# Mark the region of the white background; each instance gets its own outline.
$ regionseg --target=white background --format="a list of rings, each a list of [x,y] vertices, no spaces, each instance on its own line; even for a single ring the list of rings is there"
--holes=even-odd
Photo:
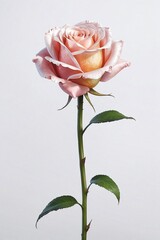
[[[34,225],[39,214],[49,201],[58,196],[65,194],[71,194],[80,201],[81,196],[76,137],[76,100],[72,101],[70,105],[63,111],[56,111],[67,101],[67,95],[59,89],[57,85],[40,77],[32,61],[35,54],[44,47],[44,33],[54,26],[62,26],[67,23],[71,25],[84,20],[98,21],[103,26],[110,26],[115,40],[125,40],[122,57],[132,62],[131,67],[124,70],[109,82],[100,84],[96,89],[102,92],[114,94],[115,98],[104,97],[91,97],[97,113],[109,109],[115,109],[129,116],[135,117],[137,121],[125,120],[114,123],[91,126],[85,134],[85,150],[87,158],[87,180],[99,173],[107,174],[115,180],[121,189],[121,201],[119,205],[112,194],[95,186],[90,189],[88,217],[93,220],[88,236],[88,240],[153,240],[160,239],[159,217],[160,209],[160,155],[159,141],[160,137],[159,126],[160,111],[159,107],[160,93],[160,54],[159,1],[151,0],[118,1],[114,0],[83,0],[79,1],[33,0],[22,1],[18,0],[1,0],[0,5],[0,90],[0,240],[80,240],[81,228],[81,212],[78,206],[49,214],[40,220],[37,231]],[[85,119],[85,125],[95,114],[86,102],[84,109]]]

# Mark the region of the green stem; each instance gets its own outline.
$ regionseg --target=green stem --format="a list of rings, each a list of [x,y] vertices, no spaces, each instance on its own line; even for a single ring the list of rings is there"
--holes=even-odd
[[[85,160],[83,142],[83,96],[79,96],[81,97],[78,97],[78,114],[77,125],[78,143],[79,157],[80,171],[81,179],[82,197],[82,240],[86,240],[87,238],[87,188],[86,177],[85,164]]]

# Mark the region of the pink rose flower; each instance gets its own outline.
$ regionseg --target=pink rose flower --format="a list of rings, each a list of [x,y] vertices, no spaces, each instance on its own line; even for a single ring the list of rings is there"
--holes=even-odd
[[[97,85],[99,81],[104,82],[112,78],[124,68],[130,65],[129,61],[125,61],[120,58],[123,42],[124,41],[113,41],[111,35],[110,29],[107,27],[102,27],[97,23],[85,21],[77,24],[75,26],[71,27],[67,25],[61,28],[54,28],[45,34],[45,38],[46,48],[40,51],[33,60],[41,76],[59,83],[60,88],[72,97],[77,97],[85,94]]]

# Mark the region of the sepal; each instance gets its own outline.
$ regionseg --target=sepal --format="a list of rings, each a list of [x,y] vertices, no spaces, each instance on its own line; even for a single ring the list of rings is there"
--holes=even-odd
[[[115,97],[111,94],[103,94],[96,91],[95,89],[91,88],[89,92],[91,94],[97,96],[110,96]]]
[[[95,113],[95,109],[89,97],[88,93],[87,93],[84,95],[86,99],[92,108],[93,108],[93,109]]]
[[[59,110],[63,110],[64,108],[68,106],[72,99],[72,98],[69,94],[67,102],[62,108],[58,109]]]

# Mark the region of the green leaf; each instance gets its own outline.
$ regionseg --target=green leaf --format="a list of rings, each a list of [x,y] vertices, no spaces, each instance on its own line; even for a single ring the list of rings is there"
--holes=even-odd
[[[47,205],[39,216],[36,222],[36,226],[37,228],[37,224],[40,219],[41,218],[47,214],[52,211],[56,211],[60,209],[67,208],[71,207],[76,204],[79,204],[75,198],[71,196],[60,196],[62,197],[58,197],[54,199]]]
[[[61,110],[68,106],[72,99],[72,98],[69,94],[67,102],[67,103],[61,108],[57,110]]]
[[[120,192],[118,187],[116,183],[109,177],[105,175],[97,175],[95,176],[91,179],[90,184],[95,184],[106,189],[111,192],[115,195],[119,203],[120,197]]]
[[[95,123],[100,123],[109,122],[125,119],[135,119],[131,117],[128,117],[117,111],[113,110],[108,110],[110,111],[106,111],[99,114],[94,117],[90,122],[90,124]]]
[[[113,98],[113,95],[111,94],[102,94],[93,89],[90,89],[89,93],[96,96],[112,96]]]
[[[84,133],[85,131],[91,124],[96,123],[102,123],[116,121],[124,119],[131,119],[135,120],[134,118],[130,117],[128,117],[119,112],[115,110],[108,110],[110,111],[106,111],[101,113],[97,115],[93,118],[92,118],[90,122],[86,127],[83,132]]]

